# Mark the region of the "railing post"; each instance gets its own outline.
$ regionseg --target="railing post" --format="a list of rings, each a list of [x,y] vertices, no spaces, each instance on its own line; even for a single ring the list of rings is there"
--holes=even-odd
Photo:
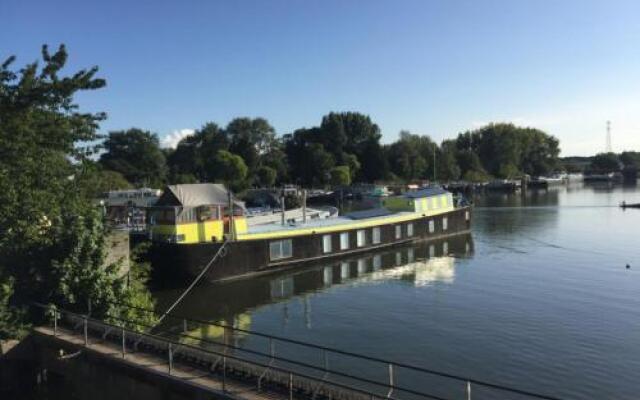
[[[394,389],[394,373],[393,364],[391,363],[388,364],[389,384],[389,391],[387,395],[387,398],[391,397],[391,395]]]
[[[224,392],[226,392],[226,356],[223,355],[223,368],[222,390]]]
[[[293,375],[290,371],[289,376],[289,400],[292,400],[293,398]]]
[[[471,400],[471,385],[470,381],[467,381],[466,388],[466,398],[467,400]]]
[[[169,343],[168,348],[168,362],[169,366],[168,367],[169,371],[169,375],[172,375],[173,363],[172,345],[173,344]]]
[[[57,309],[54,309],[53,313],[54,323],[54,328],[53,333],[54,337],[57,336]]]
[[[328,354],[326,350],[323,350],[323,354],[324,368],[325,371],[328,371],[329,367],[329,363]]]
[[[273,338],[269,338],[269,347],[270,351],[271,359],[273,359],[275,355],[275,344],[274,346]]]
[[[126,344],[125,331],[124,327],[121,328],[122,340],[122,358],[125,358],[126,348]]]
[[[84,317],[84,343],[85,347],[88,347],[88,324],[87,319],[88,318]]]

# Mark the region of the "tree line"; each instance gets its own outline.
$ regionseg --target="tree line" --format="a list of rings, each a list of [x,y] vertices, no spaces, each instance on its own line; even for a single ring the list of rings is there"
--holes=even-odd
[[[462,179],[475,182],[495,178],[514,178],[524,174],[537,176],[555,172],[559,167],[559,140],[538,129],[520,127],[506,123],[489,124],[481,128],[461,133],[454,139],[442,141],[439,145],[428,136],[401,131],[398,140],[390,144],[382,144],[380,128],[368,116],[355,112],[333,112],[324,116],[318,126],[298,129],[291,133],[278,135],[265,118],[235,118],[224,127],[212,122],[207,123],[190,135],[182,139],[174,149],[161,149],[157,135],[149,131],[136,128],[108,133],[99,162],[105,176],[105,183],[112,189],[143,185],[159,187],[167,184],[223,181],[237,191],[254,186],[266,187],[291,183],[309,187],[322,187],[330,185],[347,185],[353,182],[408,181],[428,180],[449,181]]]

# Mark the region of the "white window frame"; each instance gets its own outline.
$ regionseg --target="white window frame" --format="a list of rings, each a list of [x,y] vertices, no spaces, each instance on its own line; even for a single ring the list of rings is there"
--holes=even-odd
[[[447,217],[443,217],[442,220],[442,227],[443,231],[446,231],[448,228],[448,219]]]
[[[470,220],[470,215],[469,211],[465,211],[465,220],[468,221]]]
[[[366,231],[364,230],[359,230],[356,232],[357,238],[357,247],[364,247],[366,244]]]
[[[372,244],[380,244],[381,242],[381,228],[379,227],[375,227],[373,228],[372,229]]]
[[[414,227],[413,223],[408,223],[407,226],[407,237],[412,237],[414,234]]]
[[[395,228],[395,239],[401,239],[402,235],[402,226],[400,225],[396,225]]]
[[[323,248],[323,252],[324,254],[331,253],[332,251],[332,235],[328,234],[327,235],[323,235],[322,240]]]
[[[269,243],[269,253],[271,261],[289,258],[293,257],[293,247],[291,239],[285,239],[283,240],[273,241]]]
[[[343,232],[341,233],[340,234],[340,248],[341,250],[345,250],[349,249],[349,232]]]
[[[429,227],[428,226],[429,232],[430,233],[434,233],[435,231],[435,222],[432,218],[428,223]]]

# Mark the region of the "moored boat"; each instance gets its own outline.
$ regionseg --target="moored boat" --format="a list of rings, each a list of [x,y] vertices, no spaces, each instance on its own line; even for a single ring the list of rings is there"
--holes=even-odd
[[[304,262],[345,256],[419,240],[428,240],[468,232],[471,224],[471,210],[469,206],[455,207],[452,194],[436,186],[384,199],[383,208],[361,211],[332,218],[290,222],[280,223],[253,225],[248,224],[242,203],[236,200],[221,184],[169,185],[154,208],[149,209],[151,222],[150,233],[153,244],[150,255],[153,267],[164,275],[168,274],[176,279],[197,275],[224,244],[223,254],[208,271],[206,277],[212,281],[274,271],[299,265]]]

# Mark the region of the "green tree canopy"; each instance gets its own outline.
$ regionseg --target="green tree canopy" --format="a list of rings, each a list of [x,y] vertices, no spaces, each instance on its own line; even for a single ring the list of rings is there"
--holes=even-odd
[[[614,153],[600,153],[593,157],[591,164],[591,169],[595,172],[604,173],[615,172],[620,170],[620,160],[618,156]]]
[[[215,157],[212,174],[234,190],[238,191],[245,187],[248,169],[242,158],[225,150],[220,150]]]
[[[351,184],[351,176],[350,171],[348,166],[342,165],[343,166],[338,166],[331,168],[330,172],[331,186],[347,186]]]
[[[100,163],[107,169],[118,172],[135,185],[142,186],[161,187],[166,181],[167,171],[165,155],[161,150],[157,136],[148,131],[132,128],[127,130],[110,132],[104,143],[105,152],[100,156]]]

